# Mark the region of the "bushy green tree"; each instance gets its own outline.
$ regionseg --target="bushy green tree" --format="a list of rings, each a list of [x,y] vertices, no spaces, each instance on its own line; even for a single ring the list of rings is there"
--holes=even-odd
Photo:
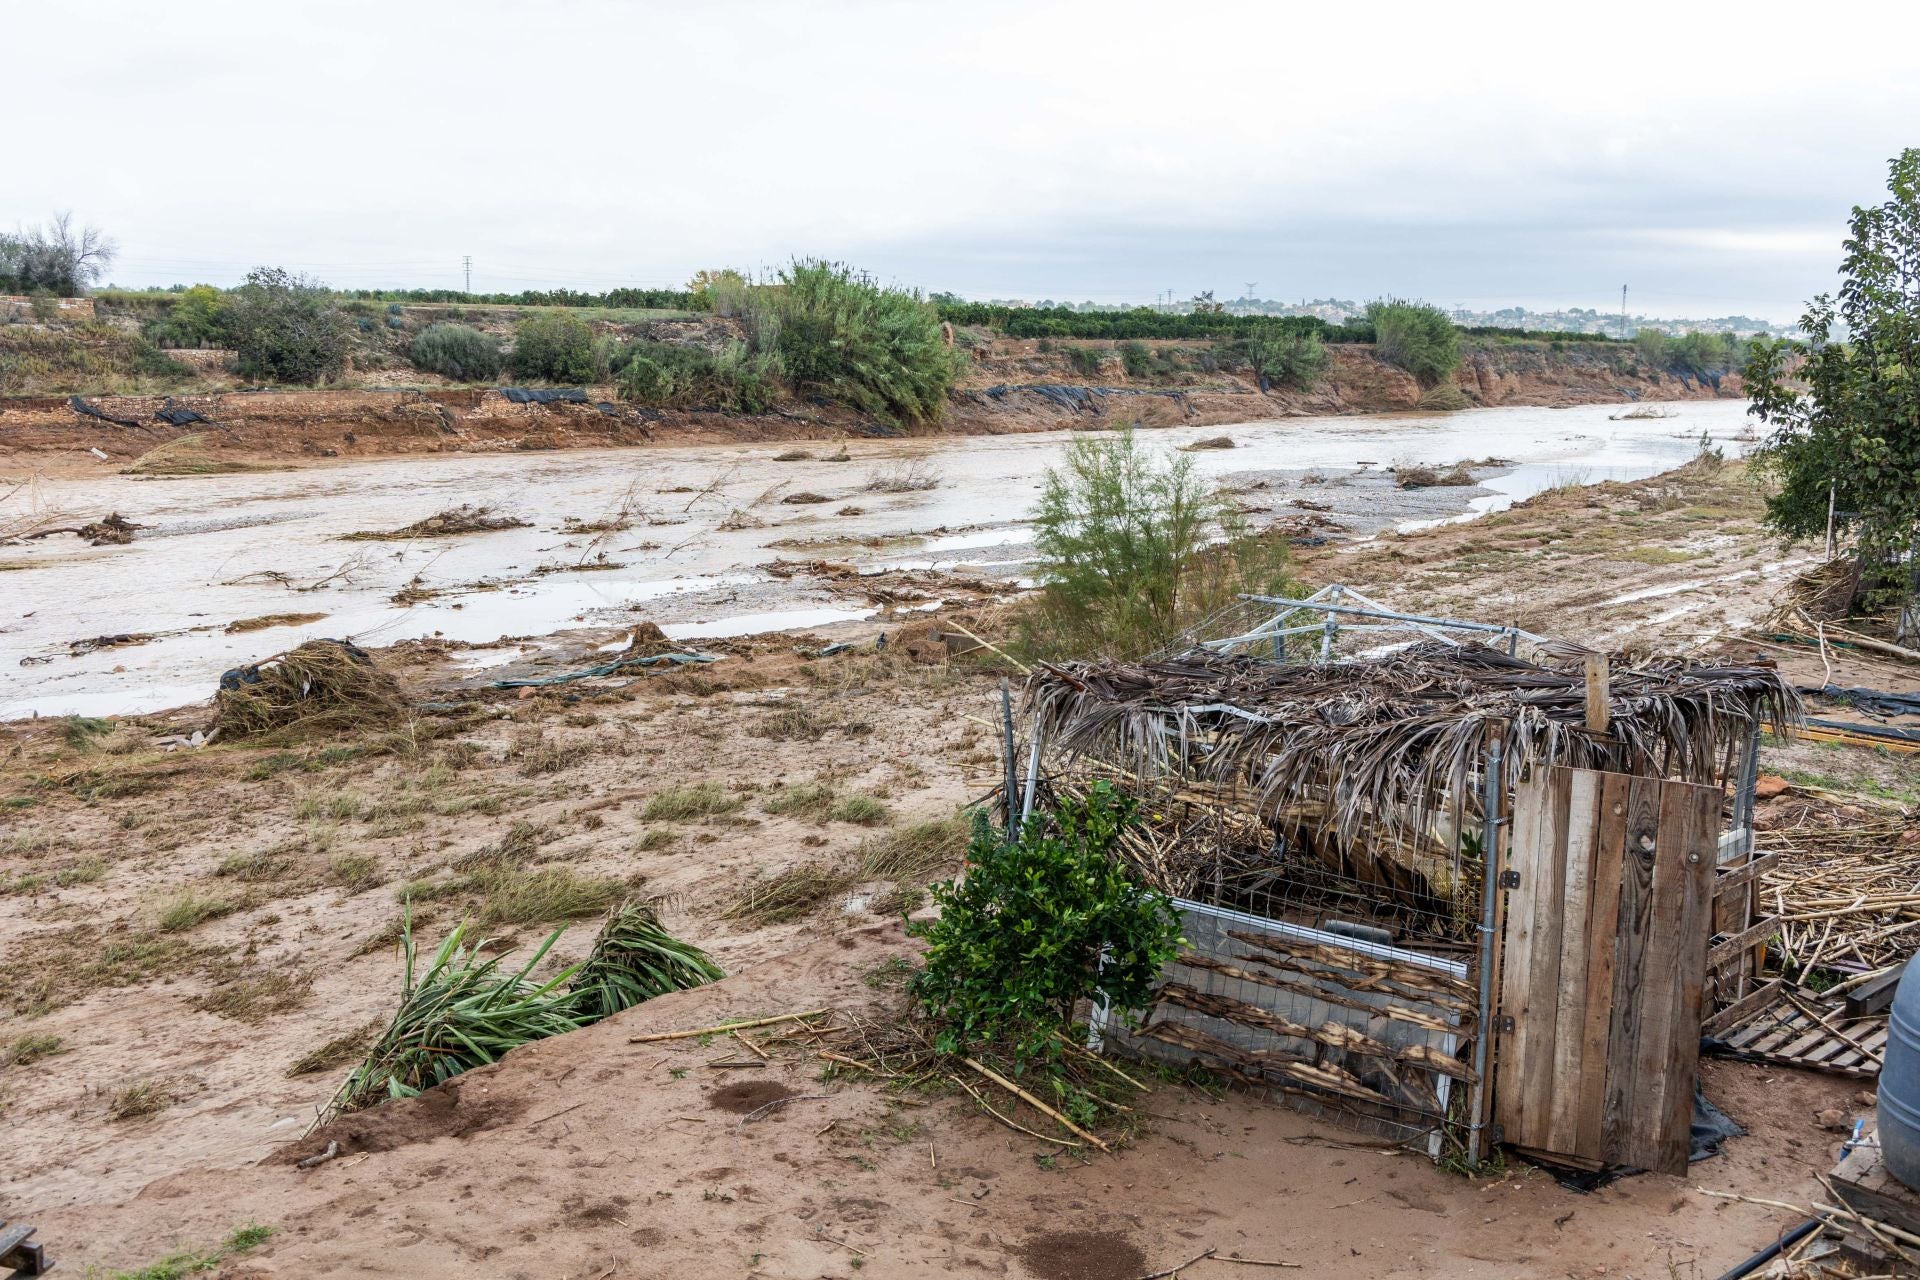
[[[1043,589],[1025,618],[1026,642],[1038,652],[1138,656],[1169,642],[1184,628],[1244,592],[1270,593],[1286,585],[1285,542],[1252,534],[1230,504],[1211,491],[1187,455],[1163,455],[1143,445],[1130,430],[1107,436],[1081,436],[1068,443],[1061,466],[1048,469],[1034,514],[1036,575]]]
[[[940,916],[909,928],[928,940],[925,969],[913,979],[913,994],[940,1023],[939,1048],[951,1054],[987,1042],[1006,1047],[1020,1063],[1050,1056],[1079,999],[1101,999],[1129,1025],[1148,1003],[1161,970],[1178,951],[1180,920],[1168,897],[1137,883],[1111,855],[1118,834],[1134,818],[1135,804],[1101,780],[1083,801],[1064,798],[1052,812],[1035,814],[1009,843],[977,816],[964,879],[930,887]]]
[[[1636,352],[1641,361],[1654,371],[1664,373],[1669,367],[1670,339],[1662,329],[1650,327],[1638,330],[1633,340]]]
[[[1878,591],[1901,605],[1899,635],[1908,641],[1920,632],[1920,148],[1908,148],[1889,164],[1889,201],[1853,210],[1844,250],[1839,302],[1824,293],[1812,301],[1801,321],[1805,341],[1757,341],[1745,372],[1752,414],[1773,428],[1758,457],[1779,477],[1779,491],[1768,500],[1768,523],[1791,538],[1822,535],[1831,498],[1841,526],[1856,535],[1864,566],[1878,578]]]
[[[510,363],[515,377],[561,383],[581,384],[594,381],[597,373],[594,336],[590,326],[578,317],[560,312],[545,312],[526,319],[517,328]]]
[[[842,263],[798,259],[781,273],[771,292],[771,317],[759,316],[753,329],[756,351],[776,351],[787,378],[796,389],[823,394],[879,418],[906,423],[933,422],[940,417],[960,367],[958,356],[944,341],[938,312],[916,292],[888,287]]]
[[[342,373],[349,357],[349,326],[324,285],[278,268],[260,267],[249,273],[244,284],[227,296],[222,323],[236,350],[241,374],[248,378],[298,384],[316,384]]]
[[[499,342],[491,336],[464,324],[440,323],[428,326],[413,338],[408,357],[415,368],[461,381],[483,381],[497,377],[503,361]]]
[[[1324,371],[1329,359],[1318,333],[1294,331],[1270,326],[1252,330],[1238,346],[1238,352],[1264,383],[1299,390],[1310,390]]]
[[[1460,362],[1458,331],[1446,313],[1431,305],[1398,299],[1382,299],[1369,304],[1366,315],[1375,332],[1376,350],[1382,358],[1413,375],[1421,388],[1431,388],[1451,377]]]

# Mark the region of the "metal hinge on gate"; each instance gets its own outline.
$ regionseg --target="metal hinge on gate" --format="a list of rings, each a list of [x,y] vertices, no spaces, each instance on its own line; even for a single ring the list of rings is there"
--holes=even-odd
[[[1501,887],[1511,889],[1520,887],[1521,880],[1520,873],[1512,868],[1501,872],[1498,879],[1498,883]]]

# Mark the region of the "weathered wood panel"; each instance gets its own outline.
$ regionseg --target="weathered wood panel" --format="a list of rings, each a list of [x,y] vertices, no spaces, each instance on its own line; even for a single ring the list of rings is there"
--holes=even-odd
[[[1709,935],[1713,925],[1713,871],[1721,795],[1717,788],[1555,766],[1537,769],[1517,790],[1511,862],[1520,882],[1510,890],[1500,1006],[1500,1044],[1494,1113],[1507,1141],[1582,1162],[1600,1161],[1684,1173]]]

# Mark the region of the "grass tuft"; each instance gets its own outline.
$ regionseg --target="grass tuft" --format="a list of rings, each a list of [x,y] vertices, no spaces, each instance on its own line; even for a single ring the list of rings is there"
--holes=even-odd
[[[709,780],[685,787],[673,788],[650,797],[642,808],[640,816],[643,821],[685,821],[711,817],[732,812],[743,806],[744,800],[727,792],[720,784]]]
[[[25,1066],[62,1052],[63,1039],[59,1036],[26,1034],[18,1037],[0,1049],[0,1065],[13,1066]]]
[[[881,825],[891,821],[893,816],[892,811],[882,802],[870,796],[862,794],[854,794],[842,798],[833,804],[828,814],[830,820],[865,826]]]
[[[172,899],[161,909],[157,921],[158,927],[165,932],[183,932],[210,920],[230,914],[237,909],[237,904],[225,898],[200,895],[188,888]]]
[[[830,898],[851,886],[853,880],[846,872],[816,860],[776,874],[758,877],[747,886],[722,913],[725,919],[758,927],[788,922],[815,911]]]
[[[970,825],[964,817],[956,816],[912,825],[865,842],[855,851],[862,879],[925,883],[950,871],[961,863],[971,835]]]

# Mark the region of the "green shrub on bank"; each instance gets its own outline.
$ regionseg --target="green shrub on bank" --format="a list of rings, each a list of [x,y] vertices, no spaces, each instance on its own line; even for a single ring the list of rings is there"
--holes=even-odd
[[[516,378],[573,384],[593,383],[597,372],[594,335],[589,325],[578,317],[557,312],[534,315],[520,323],[516,331],[510,366]]]
[[[311,385],[336,377],[345,370],[350,348],[350,328],[324,284],[280,269],[261,267],[249,273],[244,284],[230,293],[221,309],[223,326],[236,350],[239,373],[249,379]]]
[[[493,337],[463,324],[438,322],[421,331],[412,341],[408,357],[415,369],[438,374],[459,381],[483,381],[495,378],[501,370],[503,360],[500,344]]]
[[[142,328],[142,335],[161,348],[200,348],[222,346],[226,340],[225,299],[221,291],[210,285],[198,284],[181,292],[162,315],[148,321]]]
[[[1286,584],[1287,550],[1284,541],[1252,534],[1229,502],[1209,490],[1188,456],[1160,454],[1126,431],[1117,435],[1080,437],[1067,444],[1061,467],[1048,469],[1034,514],[1036,575],[1042,588],[1021,619],[1024,645],[1039,656],[1142,656],[1165,645],[1185,628],[1245,592],[1275,594]]]
[[[1148,1003],[1162,967],[1178,952],[1180,919],[1168,897],[1136,883],[1111,853],[1120,832],[1132,819],[1137,805],[1100,780],[1084,801],[1064,797],[1051,813],[1036,813],[1008,843],[977,812],[964,879],[930,886],[940,917],[908,925],[910,932],[928,939],[925,968],[911,980],[912,993],[941,1025],[937,1046],[944,1053],[961,1053],[987,1041],[1009,1049],[1018,1064],[1052,1057],[1080,999],[1099,999],[1128,1026]]]
[[[622,398],[658,407],[670,407],[760,414],[771,408],[779,394],[778,359],[770,353],[752,354],[744,344],[735,343],[716,355],[703,348],[642,341],[625,348],[615,359],[616,378]]]
[[[105,323],[91,322],[59,328],[41,328],[23,325],[0,325],[0,394],[107,394],[169,389],[192,383],[197,376],[193,369],[172,359],[144,338]]]
[[[1097,349],[1083,346],[1067,346],[1062,348],[1062,353],[1066,358],[1069,365],[1078,376],[1089,379],[1098,378],[1102,361],[1102,354]]]
[[[960,369],[959,357],[944,340],[937,311],[916,292],[882,286],[869,276],[840,263],[799,259],[780,274],[778,285],[766,290],[768,308],[753,318],[754,354],[777,353],[786,378],[796,390],[826,395],[876,417],[912,424],[938,420]]]
[[[1263,383],[1298,390],[1310,390],[1324,371],[1330,359],[1318,334],[1313,332],[1297,332],[1274,328],[1262,328],[1236,343],[1233,354],[1247,363]]]
[[[1382,358],[1413,375],[1422,388],[1430,388],[1452,376],[1460,361],[1459,333],[1446,313],[1431,305],[1396,299],[1384,299],[1368,304],[1367,315],[1375,330],[1376,350]]]

